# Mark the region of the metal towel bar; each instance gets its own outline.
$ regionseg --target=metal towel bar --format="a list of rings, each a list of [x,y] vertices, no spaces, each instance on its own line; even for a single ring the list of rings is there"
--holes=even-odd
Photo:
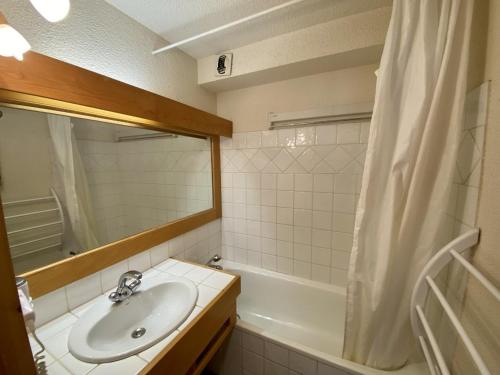
[[[65,222],[64,213],[59,198],[54,190],[50,188],[51,196],[18,200],[5,202],[2,204],[4,208],[7,230],[12,258],[14,259],[37,253],[62,246],[65,227]]]
[[[419,276],[413,291],[411,302],[411,322],[413,331],[421,346],[430,371],[431,375],[449,375],[450,373],[423,309],[429,291],[434,294],[464,344],[481,375],[492,375],[480,354],[440,289],[434,279],[449,262],[455,259],[491,293],[500,302],[500,290],[493,285],[484,275],[461,254],[477,244],[479,239],[479,229],[472,229],[449,243],[430,259]]]

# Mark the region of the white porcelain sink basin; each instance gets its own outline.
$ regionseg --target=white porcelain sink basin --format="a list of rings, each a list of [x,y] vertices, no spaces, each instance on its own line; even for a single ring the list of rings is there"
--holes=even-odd
[[[101,363],[119,360],[138,353],[155,344],[170,334],[189,316],[195,305],[198,297],[197,287],[188,279],[170,277],[166,277],[160,279],[156,276],[154,280],[144,280],[135,294],[125,301],[118,303],[113,303],[104,295],[95,305],[78,320],[71,330],[68,343],[70,352],[77,358],[83,361],[93,363]]]

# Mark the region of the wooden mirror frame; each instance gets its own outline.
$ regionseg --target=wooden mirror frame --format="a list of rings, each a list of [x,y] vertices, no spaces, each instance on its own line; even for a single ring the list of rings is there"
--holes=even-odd
[[[221,217],[221,203],[220,136],[232,136],[232,122],[214,115],[175,101],[46,56],[32,52],[25,54],[24,61],[0,57],[0,105],[93,119],[101,121],[141,127],[159,131],[166,131],[184,135],[205,136],[211,139],[213,208],[189,216],[100,247],[75,256],[23,274],[29,283],[32,296],[36,298],[92,274],[150,248]],[[10,253],[5,231],[4,217],[0,214],[0,252],[4,255]]]
[[[212,146],[212,176],[213,208],[101,247],[69,259],[26,273],[32,296],[38,297],[84,277],[211,221],[221,217],[221,181],[219,137],[232,135],[232,123],[214,115],[55,59],[29,51],[21,62],[11,58],[0,57],[0,101],[2,105],[111,122],[188,135],[201,135],[210,137]],[[2,206],[0,198],[0,286],[0,318],[4,326],[3,337],[0,341],[0,374],[32,374],[36,373],[18,297],[13,266],[11,259]]]

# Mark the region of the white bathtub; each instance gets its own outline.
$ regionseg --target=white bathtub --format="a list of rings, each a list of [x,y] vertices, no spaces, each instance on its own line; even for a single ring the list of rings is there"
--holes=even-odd
[[[304,374],[351,374],[370,375],[383,374],[406,375],[428,374],[423,363],[409,365],[399,371],[389,372],[376,370],[341,359],[344,333],[345,305],[345,289],[336,286],[324,284],[232,262],[225,261],[224,270],[241,275],[242,289],[237,308],[239,317],[237,329],[252,336],[246,345],[244,339],[238,339],[244,353],[247,345],[253,353],[249,353],[250,361],[259,361],[260,355],[265,366],[267,362],[265,345],[269,342],[275,344],[288,351],[288,361],[276,364],[271,357],[271,365],[279,365]],[[225,371],[227,375],[239,374],[239,371]],[[245,356],[243,355],[242,367],[245,365]],[[246,368],[243,373],[253,373]],[[252,363],[250,367],[260,367]]]

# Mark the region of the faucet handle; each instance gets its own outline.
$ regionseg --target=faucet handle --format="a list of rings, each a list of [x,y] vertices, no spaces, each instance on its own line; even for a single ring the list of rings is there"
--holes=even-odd
[[[130,297],[141,284],[142,274],[140,271],[130,270],[121,275],[119,280],[117,289],[109,295],[109,299],[113,302],[120,302]],[[127,284],[128,279],[133,281],[129,284]]]
[[[123,287],[127,287],[128,288],[133,292],[138,288],[141,283],[142,276],[143,276],[141,272],[135,270],[131,270],[121,275],[121,279],[123,282]],[[134,280],[128,285],[126,284],[127,280]]]

